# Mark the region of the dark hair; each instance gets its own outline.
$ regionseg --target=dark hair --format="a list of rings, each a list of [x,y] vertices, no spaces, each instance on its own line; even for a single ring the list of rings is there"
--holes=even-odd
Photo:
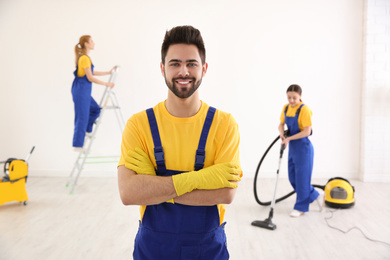
[[[166,32],[163,43],[161,49],[161,55],[162,63],[165,64],[165,58],[169,49],[170,45],[177,44],[184,44],[195,45],[198,49],[201,60],[203,65],[205,63],[206,53],[203,40],[201,34],[199,30],[191,26],[177,26]]]
[[[290,85],[287,90],[286,93],[289,92],[295,92],[299,94],[300,95],[302,95],[302,89],[299,85],[295,84],[291,85]]]

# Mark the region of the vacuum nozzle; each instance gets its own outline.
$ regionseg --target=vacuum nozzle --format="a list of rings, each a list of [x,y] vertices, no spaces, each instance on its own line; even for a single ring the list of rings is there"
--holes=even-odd
[[[275,230],[276,228],[276,224],[272,223],[273,213],[273,206],[271,206],[271,210],[270,210],[268,218],[263,221],[259,221],[257,220],[252,222],[252,225],[255,226],[272,230]]]
[[[251,223],[254,227],[255,226],[268,229],[271,230],[275,230],[277,226],[273,223],[271,222],[273,221],[269,218],[268,218],[263,221],[256,220]]]

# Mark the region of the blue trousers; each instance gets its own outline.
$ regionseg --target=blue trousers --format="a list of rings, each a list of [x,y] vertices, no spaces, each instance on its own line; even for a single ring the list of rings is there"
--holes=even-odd
[[[289,155],[288,164],[288,170],[289,180],[297,195],[296,202],[293,208],[302,212],[307,212],[309,209],[309,204],[317,198],[319,194],[314,188],[311,184],[311,181],[313,165],[314,150],[312,144],[308,138],[302,138],[302,139],[290,141]]]
[[[100,107],[95,100],[91,97],[91,83],[80,80],[76,78],[72,88],[72,94],[74,103],[75,117],[75,123],[73,141],[73,147],[83,147],[86,132],[92,132],[93,124],[100,115]]]

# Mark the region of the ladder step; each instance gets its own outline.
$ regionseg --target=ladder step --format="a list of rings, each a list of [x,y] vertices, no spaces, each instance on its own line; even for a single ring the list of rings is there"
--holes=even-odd
[[[110,106],[109,107],[105,107],[102,109],[122,109],[118,106]]]

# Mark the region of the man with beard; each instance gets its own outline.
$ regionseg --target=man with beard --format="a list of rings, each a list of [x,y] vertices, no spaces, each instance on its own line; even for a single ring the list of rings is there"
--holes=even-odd
[[[242,173],[239,160],[239,135],[237,123],[230,114],[215,109],[200,100],[198,89],[207,71],[208,65],[205,61],[205,48],[200,32],[191,26],[177,26],[166,32],[161,51],[162,60],[160,66],[162,74],[169,89],[167,99],[154,107],[133,115],[126,124],[121,145],[121,156],[118,166],[118,179],[120,195],[124,205],[140,205],[141,220],[135,242],[133,255],[134,259],[229,259],[224,226],[225,204],[229,204],[233,201]]]

